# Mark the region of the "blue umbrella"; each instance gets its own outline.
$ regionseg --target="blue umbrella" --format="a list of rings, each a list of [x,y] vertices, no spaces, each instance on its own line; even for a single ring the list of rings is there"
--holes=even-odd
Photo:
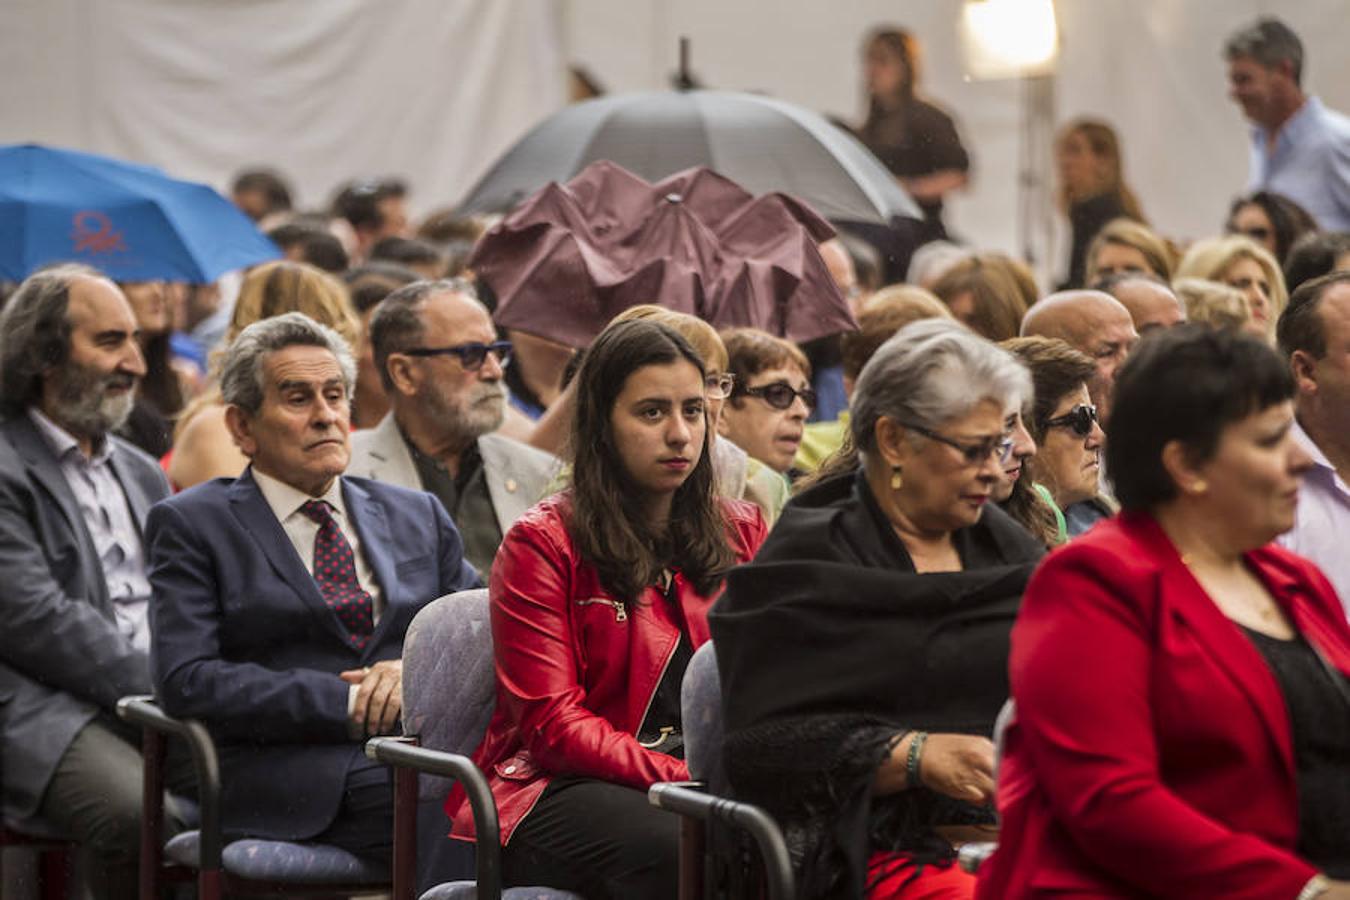
[[[40,267],[57,262],[87,263],[119,281],[170,280],[197,283],[211,282],[225,272],[280,257],[280,251],[239,209],[209,186],[174,179],[155,168],[76,151],[29,144],[0,146],[0,278],[21,280]]]

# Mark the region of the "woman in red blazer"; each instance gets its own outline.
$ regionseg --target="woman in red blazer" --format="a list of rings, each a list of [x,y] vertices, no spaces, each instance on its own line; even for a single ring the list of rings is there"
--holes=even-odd
[[[675,332],[648,319],[613,324],[593,342],[577,376],[572,488],[533,507],[507,532],[492,568],[490,588],[498,705],[474,760],[488,777],[500,813],[505,883],[575,890],[589,899],[676,897],[678,819],[649,806],[644,791],[654,782],[689,778],[681,753],[679,687],[689,657],[709,636],[706,615],[728,569],[753,557],[767,530],[754,505],[716,498],[708,441],[703,364],[688,343]],[[455,791],[446,802],[456,837],[473,838],[471,815],[462,792]]]
[[[1116,898],[1350,898],[1350,862],[1350,629],[1331,585],[1311,563],[1268,543],[1293,525],[1299,479],[1310,461],[1291,439],[1293,382],[1283,361],[1254,338],[1185,326],[1142,342],[1117,379],[1106,461],[1124,512],[1051,555],[1032,578],[1013,634],[1010,673],[1016,716],[1006,735],[997,794],[1002,819],[999,849],[980,871],[978,897],[993,900],[1039,897]]]

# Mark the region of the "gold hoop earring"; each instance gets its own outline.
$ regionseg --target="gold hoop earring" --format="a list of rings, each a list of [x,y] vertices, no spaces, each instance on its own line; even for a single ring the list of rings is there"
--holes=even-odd
[[[902,468],[898,465],[893,467],[890,482],[890,489],[897,490],[901,489],[903,485]]]

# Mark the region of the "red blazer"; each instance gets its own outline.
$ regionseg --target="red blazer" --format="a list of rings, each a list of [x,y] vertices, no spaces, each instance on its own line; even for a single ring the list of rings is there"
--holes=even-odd
[[[1210,601],[1158,524],[1148,514],[1121,514],[1049,556],[1031,580],[1011,638],[1010,674],[1017,715],[1007,734],[997,789],[1002,822],[999,849],[980,871],[978,899],[1009,900],[1050,895],[1101,898],[1294,898],[1316,870],[1296,856],[1297,796],[1290,723],[1280,687],[1251,641]],[[1312,563],[1271,544],[1245,557],[1299,631],[1344,672],[1350,672],[1350,629],[1332,587]]]
[[[490,578],[491,616],[497,680],[497,705],[483,742],[472,758],[488,777],[499,812],[504,845],[556,773],[595,778],[644,790],[655,782],[689,778],[684,761],[641,746],[635,737],[681,634],[661,594],[654,587],[626,609],[600,585],[596,572],[575,550],[565,524],[569,503],[566,494],[555,495],[532,508],[509,529],[495,559]],[[733,551],[738,562],[751,560],[768,531],[760,512],[752,503],[723,501]],[[695,649],[708,640],[707,611],[722,589],[703,597],[677,572],[677,594]],[[458,787],[448,797],[445,811],[454,818],[453,837],[474,837],[469,804]]]

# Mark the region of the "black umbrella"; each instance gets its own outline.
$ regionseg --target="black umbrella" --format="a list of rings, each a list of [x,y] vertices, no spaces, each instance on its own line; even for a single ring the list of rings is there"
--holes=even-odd
[[[653,183],[688,168],[704,166],[735,182],[756,196],[780,191],[806,202],[828,220],[885,223],[895,218],[922,218],[922,213],[886,169],[858,140],[814,112],[778,99],[753,94],[706,90],[655,92],[614,95],[571,105],[538,125],[505,154],[478,183],[458,209],[462,215],[508,211],[548,183],[568,181],[593,161],[609,160]]]

